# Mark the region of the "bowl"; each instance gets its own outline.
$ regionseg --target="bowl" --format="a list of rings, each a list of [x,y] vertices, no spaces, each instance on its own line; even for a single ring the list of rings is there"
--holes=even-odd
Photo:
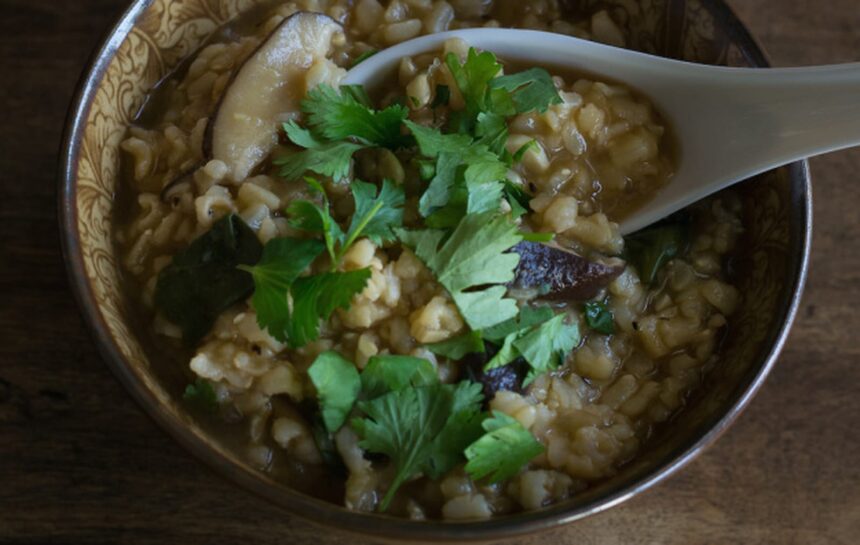
[[[223,23],[265,0],[135,0],[95,53],[71,108],[61,158],[59,204],[63,248],[73,290],[102,356],[125,387],[154,420],[194,455],[233,481],[298,515],[333,528],[395,540],[426,541],[496,539],[556,527],[612,507],[669,477],[715,440],[748,404],[775,363],[797,309],[806,275],[811,229],[810,180],[805,161],[766,173],[737,187],[744,203],[742,249],[730,264],[731,277],[744,296],[722,348],[723,358],[682,412],[657,430],[636,458],[613,477],[564,502],[539,510],[473,523],[419,522],[351,511],[301,493],[259,471],[240,458],[210,422],[190,412],[179,400],[187,379],[169,357],[165,357],[135,311],[118,264],[114,236],[121,139],[149,89]],[[766,58],[746,29],[726,5],[717,0],[584,0],[565,3],[572,19],[605,7],[622,26],[634,49],[697,62],[741,66],[767,66]]]

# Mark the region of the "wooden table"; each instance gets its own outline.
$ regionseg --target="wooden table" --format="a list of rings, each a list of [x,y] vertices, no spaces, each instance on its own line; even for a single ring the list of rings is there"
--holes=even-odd
[[[65,113],[77,78],[93,46],[127,2],[123,0],[0,0],[0,265],[0,543],[236,543],[354,543],[291,517],[213,474],[175,444],[148,419],[114,379],[97,354],[69,292],[59,248],[55,212],[55,167]],[[767,383],[740,421],[714,446],[672,480],[615,509],[559,531],[518,543],[623,544],[860,544],[860,268],[860,150],[814,160],[816,226],[811,273],[800,315],[783,355]],[[855,0],[731,0],[779,66],[860,60],[860,11]]]

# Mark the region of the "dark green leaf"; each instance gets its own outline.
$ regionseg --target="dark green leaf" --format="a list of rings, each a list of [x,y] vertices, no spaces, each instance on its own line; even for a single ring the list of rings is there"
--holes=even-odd
[[[626,255],[631,264],[636,268],[643,283],[648,284],[653,284],[657,278],[657,274],[665,264],[683,252],[688,242],[687,230],[684,225],[680,224],[664,224],[642,230],[625,238]]]
[[[184,341],[192,346],[209,332],[216,318],[225,310],[248,297],[254,289],[253,279],[248,273],[237,269],[238,265],[253,265],[260,259],[262,247],[255,233],[236,215],[229,215],[216,222],[209,231],[192,242],[189,247],[175,255],[171,264],[161,271],[158,277],[154,298],[156,307],[171,321],[182,329]]]
[[[340,87],[340,92],[362,105],[368,108],[372,108],[372,103],[370,98],[365,89],[362,85],[344,85]]]
[[[479,143],[485,145],[498,156],[506,150],[505,145],[508,138],[508,129],[506,121],[504,117],[495,113],[481,112],[477,117],[477,121],[475,133],[478,138]]]
[[[337,261],[336,246],[342,242],[344,235],[340,227],[330,215],[327,201],[322,207],[310,201],[297,200],[291,202],[287,208],[288,222],[292,227],[312,233],[319,233],[323,235],[325,242],[325,246],[333,263]]]
[[[188,384],[182,396],[184,401],[197,406],[209,412],[215,412],[218,407],[218,403],[217,396],[210,382],[201,378],[197,378],[194,383]]]
[[[592,329],[602,334],[610,335],[615,333],[614,316],[611,310],[606,303],[594,301],[585,304],[585,316],[587,325]]]
[[[439,209],[447,205],[451,198],[452,189],[455,184],[458,169],[460,165],[461,161],[459,156],[450,152],[442,152],[438,157],[434,172],[434,176],[429,186],[420,199],[419,204],[419,212],[425,217],[429,216]]]

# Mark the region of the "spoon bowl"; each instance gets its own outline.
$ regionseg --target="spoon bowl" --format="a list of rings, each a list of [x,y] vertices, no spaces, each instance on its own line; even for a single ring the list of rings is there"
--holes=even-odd
[[[803,68],[758,69],[709,66],[659,57],[558,34],[531,30],[481,28],[452,31],[420,37],[381,51],[350,70],[343,83],[377,87],[395,70],[402,58],[441,49],[447,39],[458,38],[475,48],[493,52],[504,59],[594,74],[623,83],[646,95],[672,128],[679,144],[679,161],[675,175],[642,206],[618,221],[623,235],[634,232],[728,186],[771,169],[810,156],[860,145],[860,63]]]

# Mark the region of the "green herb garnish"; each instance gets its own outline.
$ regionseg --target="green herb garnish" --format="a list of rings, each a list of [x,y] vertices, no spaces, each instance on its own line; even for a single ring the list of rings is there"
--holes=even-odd
[[[408,356],[392,355],[381,355],[371,357],[361,375],[362,392],[365,399],[372,399],[393,391],[400,390],[410,387],[428,386],[438,383],[438,377],[436,371],[431,363],[425,359]]]
[[[483,340],[483,336],[480,331],[470,331],[445,341],[426,345],[426,348],[435,354],[443,356],[455,361],[462,359],[465,355],[475,353],[482,353],[486,350]]]
[[[285,238],[278,238],[270,241],[264,248],[261,260],[254,266],[240,266],[239,268],[252,274],[254,289],[252,304],[256,312],[259,325],[268,330],[271,335],[283,343],[290,340],[291,313],[288,295],[294,283],[298,278],[324,250],[324,245],[320,241]]]
[[[495,410],[492,417],[484,420],[482,425],[486,433],[464,451],[468,461],[464,469],[475,481],[488,476],[491,483],[499,482],[514,476],[532,459],[544,451],[544,447],[515,419]]]
[[[611,310],[605,302],[594,301],[585,303],[585,317],[587,325],[592,329],[603,334],[610,335],[615,333],[614,316]]]
[[[332,270],[336,269],[340,261],[352,244],[362,236],[368,238],[377,245],[395,240],[393,229],[402,225],[403,216],[404,194],[403,189],[389,180],[383,180],[381,190],[374,185],[355,180],[350,186],[355,202],[355,210],[348,229],[345,233],[331,215],[329,202],[321,184],[312,178],[305,179],[313,190],[322,195],[323,202],[322,206],[312,202],[300,200],[291,202],[287,209],[291,225],[301,230],[322,234],[332,263]]]
[[[361,387],[361,379],[353,363],[342,357],[339,353],[332,351],[321,353],[308,370],[308,375],[317,391],[323,421],[327,430],[331,433],[335,432],[343,425],[357,398]]]
[[[275,161],[281,168],[280,175],[289,180],[297,179],[309,171],[332,178],[336,181],[346,179],[350,173],[352,155],[358,150],[373,147],[387,147],[393,149],[407,145],[410,141],[401,134],[401,127],[408,114],[408,109],[400,105],[393,105],[382,110],[375,110],[371,108],[363,90],[349,87],[336,90],[330,86],[323,84],[310,91],[301,104],[302,111],[307,117],[307,128],[302,127],[295,121],[284,124],[284,129],[290,140],[305,150]]]
[[[514,279],[514,271],[519,261],[519,254],[507,252],[522,239],[515,225],[508,218],[490,213],[466,215],[443,244],[445,232],[436,230],[411,231],[399,230],[398,235],[403,243],[414,250],[417,257],[422,260],[435,275],[438,281],[448,290],[471,329],[478,330],[496,325],[517,315],[518,308],[515,300],[505,297],[507,289],[504,285]]]
[[[211,383],[205,379],[197,378],[194,383],[188,384],[182,396],[183,400],[189,403],[197,406],[209,412],[214,412],[218,407],[218,403],[217,396]]]
[[[532,369],[524,382],[526,386],[540,375],[558,367],[567,353],[580,343],[580,335],[578,325],[566,323],[564,314],[555,315],[548,307],[529,308],[525,307],[516,320],[511,320],[485,332],[488,339],[497,342],[501,340],[502,344],[498,352],[485,366],[487,370],[507,365],[522,355]]]
[[[663,266],[674,258],[682,253],[688,242],[688,238],[685,225],[679,223],[658,225],[635,233],[625,238],[625,253],[627,258],[637,270],[643,283],[648,284],[653,284]]]
[[[392,391],[372,400],[359,402],[358,407],[367,417],[354,419],[351,424],[362,439],[359,445],[366,450],[387,455],[396,469],[396,474],[380,505],[380,510],[385,512],[399,487],[407,480],[431,467],[430,471],[437,475],[441,467],[447,467],[450,446],[460,447],[461,436],[469,427],[463,423],[472,421],[472,415],[480,413],[481,387],[467,382],[455,386],[437,384]],[[450,421],[453,431],[446,431]]]

